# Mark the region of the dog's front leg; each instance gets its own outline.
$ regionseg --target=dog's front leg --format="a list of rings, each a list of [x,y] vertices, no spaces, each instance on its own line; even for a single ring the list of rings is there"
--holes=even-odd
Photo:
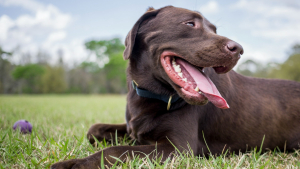
[[[164,160],[174,151],[174,147],[172,145],[168,144],[158,144],[156,145],[152,145],[130,146],[120,146],[110,147],[96,153],[85,158],[81,159],[73,159],[61,162],[56,163],[51,166],[51,169],[96,169],[101,168],[101,161],[103,158],[104,165],[110,167],[118,161],[113,157],[115,157],[122,161],[126,161],[128,157],[130,159],[131,159],[135,156],[139,156],[141,158],[145,157],[148,155],[150,159],[162,156],[162,160]]]
[[[122,124],[106,124],[98,123],[91,126],[87,134],[87,137],[90,143],[93,144],[95,143],[95,138],[100,141],[102,141],[104,138],[106,141],[110,141],[115,142],[115,135],[117,132],[117,136],[120,137],[124,137],[127,133],[126,127],[126,123]]]

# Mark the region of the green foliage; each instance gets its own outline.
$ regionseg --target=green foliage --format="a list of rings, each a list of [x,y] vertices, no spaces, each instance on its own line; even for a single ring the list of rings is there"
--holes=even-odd
[[[122,59],[123,53],[124,52],[118,52],[120,53],[115,53],[110,55],[110,60],[108,64],[106,64],[104,68],[107,72],[107,78],[110,79],[116,78],[119,77],[126,81],[125,71],[127,67],[127,62],[126,62]],[[123,73],[123,76],[119,76],[122,75]]]
[[[80,66],[82,68],[87,72],[93,73],[97,73],[102,70],[99,69],[101,69],[97,63],[93,62],[88,62],[84,61],[86,62],[82,62]]]
[[[285,62],[281,63],[273,63],[271,62],[264,65],[254,61],[255,60],[248,60],[244,62],[238,66],[237,71],[238,72],[244,75],[248,76],[264,78],[269,78],[284,79],[296,81],[300,82],[300,44],[297,44],[292,47],[292,49],[288,58]]]
[[[119,53],[119,52],[124,50],[125,48],[125,46],[124,46],[119,38],[113,38],[115,39],[107,40],[103,40],[97,41],[93,40],[85,43],[86,48],[95,53],[97,57],[102,57],[104,53],[105,54],[109,55],[115,53]]]
[[[283,79],[292,80],[300,82],[300,54],[292,54],[286,61],[278,66],[278,68],[273,70],[271,76],[276,78]]]
[[[45,71],[43,66],[36,64],[29,64],[27,65],[21,66],[17,66],[13,72],[12,73],[13,77],[16,79],[20,79],[31,80],[40,77]]]
[[[282,64],[278,64],[278,66],[271,71],[270,77],[282,79],[292,80],[300,82],[300,44],[295,44],[292,48],[290,53],[291,53],[287,60],[283,63]]]
[[[64,74],[65,74],[64,69],[61,67],[52,67],[48,65],[46,66],[45,67],[45,72],[41,77],[40,88],[40,92],[43,93],[61,93],[65,91],[67,87]]]
[[[127,93],[126,74],[127,61],[124,61],[122,55],[125,48],[120,39],[115,37],[114,39],[97,41],[93,40],[85,43],[86,49],[89,49],[91,55],[97,56],[97,61],[94,62],[86,61],[69,69],[63,63],[63,51],[58,52],[60,59],[56,65],[50,64],[47,61],[52,57],[47,53],[42,52],[44,51],[40,51],[34,56],[29,55],[31,54],[25,53],[21,54],[22,65],[13,65],[7,60],[0,58],[0,93],[78,93]],[[5,52],[0,48],[0,56],[8,56],[14,54],[11,52]],[[36,58],[38,63],[36,64],[31,63],[32,58]]]
[[[40,91],[40,83],[41,77],[45,72],[45,70],[43,66],[36,64],[29,64],[27,65],[21,66],[17,66],[12,73],[13,77],[18,80],[22,80],[26,82],[23,86],[23,92],[28,93],[39,93]]]
[[[238,66],[237,71],[238,72],[242,74],[247,76],[262,77],[266,77],[268,76],[268,72],[267,68],[262,65],[263,64],[258,63],[253,60],[248,60],[244,62]]]
[[[61,93],[65,91],[67,87],[64,75],[64,70],[62,67],[58,67],[46,65],[32,64],[26,64],[28,65],[21,66],[17,66],[12,73],[13,77],[18,80],[22,80],[20,82],[24,81],[27,83],[20,83],[23,84],[23,92],[26,93]]]
[[[83,62],[80,66],[86,71],[94,73],[92,77],[99,79],[106,79],[96,85],[100,85],[99,90],[106,93],[124,93],[127,91],[126,84],[126,73],[127,61],[123,61],[123,52],[125,48],[120,39],[114,38],[115,39],[97,41],[93,40],[85,43],[86,48],[93,54],[97,56],[99,62],[104,65],[100,65],[96,63],[88,62]],[[105,59],[109,59],[109,63],[105,63]]]

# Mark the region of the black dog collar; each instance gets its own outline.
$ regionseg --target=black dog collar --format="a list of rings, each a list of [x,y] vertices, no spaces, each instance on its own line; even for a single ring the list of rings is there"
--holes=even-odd
[[[168,103],[167,110],[169,110],[171,106],[171,104],[177,102],[180,98],[178,94],[172,95],[171,96],[165,95],[160,95],[156,94],[144,89],[138,88],[138,85],[133,79],[132,83],[133,89],[135,89],[137,94],[142,97],[157,99],[166,102],[164,103]]]

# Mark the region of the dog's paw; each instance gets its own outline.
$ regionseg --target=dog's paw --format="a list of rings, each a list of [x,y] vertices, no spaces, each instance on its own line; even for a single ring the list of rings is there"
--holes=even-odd
[[[112,129],[111,130],[110,125],[104,124],[102,124],[98,123],[100,124],[95,124],[92,126],[90,128],[87,134],[87,137],[90,143],[93,144],[96,142],[95,139],[95,137],[98,141],[102,141],[104,138],[106,141],[110,141],[113,140],[115,132],[116,131]]]
[[[85,159],[73,159],[65,161],[64,161],[53,164],[50,168],[53,169],[98,169],[100,168],[100,164],[93,160]]]

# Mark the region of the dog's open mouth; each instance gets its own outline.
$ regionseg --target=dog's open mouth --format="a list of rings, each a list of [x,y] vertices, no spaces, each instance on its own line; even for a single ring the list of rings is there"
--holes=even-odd
[[[163,52],[161,55],[161,63],[165,71],[171,80],[180,87],[181,94],[188,99],[194,100],[196,103],[203,104],[207,102],[207,99],[215,105],[216,107],[224,109],[229,108],[229,106],[226,101],[221,95],[216,87],[209,77],[206,76],[203,71],[203,67],[197,67],[182,59],[182,58],[171,52]],[[219,66],[221,67],[215,67],[215,70],[220,72],[225,71],[226,67]]]

